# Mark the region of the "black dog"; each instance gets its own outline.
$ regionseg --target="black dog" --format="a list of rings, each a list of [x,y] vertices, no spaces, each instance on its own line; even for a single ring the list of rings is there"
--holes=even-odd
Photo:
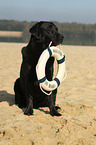
[[[51,92],[53,93],[49,96],[45,94],[40,90],[39,85],[36,74],[36,66],[39,58],[43,51],[48,47],[50,42],[52,41],[52,46],[55,46],[61,43],[62,43],[64,37],[60,34],[59,35],[58,30],[56,26],[51,22],[48,22],[42,21],[38,23],[37,23],[30,29],[31,37],[28,45],[22,49],[23,62],[22,62],[20,74],[20,78],[17,79],[14,85],[15,97],[15,103],[21,108],[26,107],[24,114],[28,115],[32,115],[33,113],[33,108],[45,107],[49,107],[50,111],[50,114],[53,116],[60,116],[61,114],[57,112],[58,106],[55,106],[55,102],[56,98],[57,89]],[[53,68],[54,58],[52,57],[50,57],[46,65],[46,76],[49,81],[53,80],[52,79],[53,73]]]

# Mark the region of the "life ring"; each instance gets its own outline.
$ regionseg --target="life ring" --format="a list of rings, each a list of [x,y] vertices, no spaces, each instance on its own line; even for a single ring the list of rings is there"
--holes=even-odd
[[[39,82],[40,88],[42,88],[47,91],[51,91],[55,90],[66,77],[67,74],[65,68],[65,56],[59,48],[52,46],[44,50],[40,57],[38,62],[36,68],[37,77]],[[59,68],[58,69],[57,74],[54,80],[50,81],[47,80],[45,73],[45,67],[48,60],[51,56],[56,58]]]

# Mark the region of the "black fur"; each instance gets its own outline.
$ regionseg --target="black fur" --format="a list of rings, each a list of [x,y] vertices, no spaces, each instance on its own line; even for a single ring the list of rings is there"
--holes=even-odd
[[[50,111],[50,114],[53,116],[58,116],[62,115],[56,110],[60,107],[56,107],[55,104],[57,89],[53,91],[51,95],[49,96],[46,95],[40,90],[39,85],[36,74],[36,66],[39,58],[41,54],[48,46],[51,40],[52,42],[52,46],[56,46],[61,43],[62,43],[64,37],[60,34],[59,35],[58,30],[56,26],[51,22],[48,22],[42,21],[37,23],[30,29],[31,37],[28,45],[22,49],[22,53],[23,59],[20,72],[20,78],[17,79],[14,84],[15,98],[15,103],[21,108],[26,107],[24,114],[28,115],[32,115],[33,113],[33,108],[45,107],[49,107]],[[54,58],[52,57],[50,57],[47,63],[46,68],[46,76],[49,81],[52,80],[53,72],[53,68]]]

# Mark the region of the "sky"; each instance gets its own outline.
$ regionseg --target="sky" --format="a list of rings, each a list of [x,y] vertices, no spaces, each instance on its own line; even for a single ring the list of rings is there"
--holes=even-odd
[[[73,22],[87,24],[96,24],[96,0],[0,0],[0,20],[4,19],[11,20],[27,21],[31,22],[32,21],[42,21],[40,20],[49,21],[66,22],[71,23]]]

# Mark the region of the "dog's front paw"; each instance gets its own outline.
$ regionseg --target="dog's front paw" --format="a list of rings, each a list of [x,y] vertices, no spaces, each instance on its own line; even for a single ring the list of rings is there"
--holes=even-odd
[[[31,108],[26,108],[25,112],[24,113],[24,114],[29,116],[32,115],[33,115],[33,109]]]
[[[50,114],[53,116],[61,116],[63,115],[58,112],[57,111],[56,109],[52,109],[51,111],[50,109]]]
[[[62,109],[58,106],[55,106],[56,111],[57,110],[61,110]]]

